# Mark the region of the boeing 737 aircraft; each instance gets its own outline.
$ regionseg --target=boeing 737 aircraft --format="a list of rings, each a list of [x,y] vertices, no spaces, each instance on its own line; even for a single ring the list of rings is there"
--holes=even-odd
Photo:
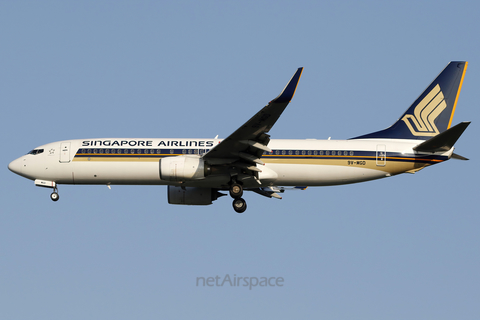
[[[303,69],[299,68],[280,94],[244,124],[225,139],[152,139],[112,138],[69,140],[50,143],[36,148],[25,155],[11,162],[8,167],[12,172],[34,181],[36,186],[52,188],[51,200],[59,200],[58,184],[142,185],[167,185],[168,203],[182,205],[208,205],[228,191],[233,200],[233,208],[238,213],[245,212],[247,205],[242,196],[244,191],[252,191],[263,196],[281,199],[280,193],[291,187],[303,189],[309,186],[328,186],[355,183],[393,176],[402,173],[414,173],[426,167],[453,158],[467,160],[453,152],[455,143],[471,122],[463,122],[451,127],[453,117],[467,66],[467,62],[449,62],[446,67],[393,125],[386,129],[345,140],[271,140],[269,132],[293,97]]]

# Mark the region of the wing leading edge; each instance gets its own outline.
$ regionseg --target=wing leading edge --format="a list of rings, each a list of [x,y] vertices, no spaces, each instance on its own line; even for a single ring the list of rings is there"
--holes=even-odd
[[[209,163],[215,165],[227,164],[235,162],[244,163],[247,169],[254,171],[260,171],[256,168],[256,164],[264,164],[260,159],[264,151],[271,151],[267,146],[271,137],[267,134],[276,122],[293,97],[303,70],[303,68],[298,68],[293,76],[280,94],[267,105],[234,132],[204,155],[203,159]]]

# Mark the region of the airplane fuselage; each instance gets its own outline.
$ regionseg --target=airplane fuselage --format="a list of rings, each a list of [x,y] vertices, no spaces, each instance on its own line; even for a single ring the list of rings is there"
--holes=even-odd
[[[228,186],[230,178],[227,172],[213,172],[204,177],[183,181],[161,180],[159,164],[160,159],[175,156],[184,156],[199,157],[221,142],[221,139],[110,139],[68,140],[46,144],[33,150],[43,150],[24,155],[10,164],[10,168],[28,179],[50,181],[60,184],[153,185],[178,185],[196,187]],[[263,187],[271,185],[294,186],[325,186],[346,184],[378,179],[406,172],[414,172],[432,164],[448,160],[454,149],[436,154],[421,154],[412,149],[420,141],[387,139],[357,140],[322,140],[272,139],[269,144],[272,152],[264,152],[262,160],[266,165],[257,165],[259,170],[258,179],[246,179],[243,183],[244,187]]]

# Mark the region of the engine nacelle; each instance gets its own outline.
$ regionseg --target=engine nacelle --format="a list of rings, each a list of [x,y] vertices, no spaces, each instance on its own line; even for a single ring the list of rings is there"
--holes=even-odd
[[[209,205],[220,196],[224,195],[213,189],[209,188],[185,187],[181,187],[168,185],[168,204],[191,205]]]
[[[160,178],[161,180],[174,181],[181,181],[203,179],[208,173],[208,167],[205,163],[203,159],[198,156],[190,155],[184,156],[176,156],[168,157],[161,159],[159,164]]]

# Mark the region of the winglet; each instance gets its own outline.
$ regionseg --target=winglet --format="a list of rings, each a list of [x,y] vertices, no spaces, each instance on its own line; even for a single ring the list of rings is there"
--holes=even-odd
[[[292,99],[295,93],[296,88],[300,79],[303,69],[303,67],[299,67],[293,76],[280,94],[280,95],[275,98],[272,102],[279,103],[285,103],[283,102],[289,103]]]

